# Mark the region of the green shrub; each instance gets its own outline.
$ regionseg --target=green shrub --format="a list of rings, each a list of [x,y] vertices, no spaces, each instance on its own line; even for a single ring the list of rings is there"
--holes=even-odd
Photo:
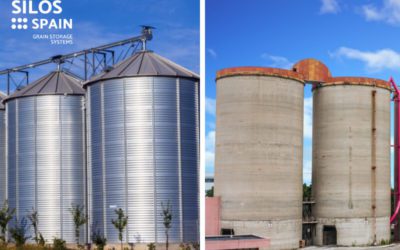
[[[390,244],[390,240],[381,239],[380,244],[381,245],[389,245]]]
[[[55,237],[53,240],[53,249],[56,250],[67,250],[66,243],[66,241],[62,239]]]
[[[94,233],[93,232],[92,239],[93,243],[95,244],[98,250],[104,250],[104,248],[107,243],[107,239],[98,231]]]
[[[6,200],[0,210],[0,225],[1,231],[0,240],[3,245],[6,245],[7,243],[5,237],[8,223],[11,221],[15,213],[15,209],[10,209],[9,205],[7,200]]]
[[[193,249],[196,250],[200,250],[200,244],[198,242],[194,242],[192,243],[191,244]]]
[[[182,250],[191,250],[191,248],[189,244],[182,243],[179,245],[179,249]]]
[[[127,225],[128,221],[128,216],[126,216],[124,210],[120,208],[115,210],[114,211],[117,216],[117,219],[112,219],[111,221],[114,226],[118,231],[118,237],[120,241],[121,247],[120,249],[123,249],[123,233]]]
[[[9,229],[10,233],[10,234],[14,241],[16,245],[17,249],[23,249],[23,247],[28,239],[32,237],[26,235],[29,227],[27,223],[27,220],[23,217],[21,220],[21,221],[16,220],[15,226]]]
[[[147,245],[148,249],[149,250],[156,250],[156,245],[154,243],[150,243]]]

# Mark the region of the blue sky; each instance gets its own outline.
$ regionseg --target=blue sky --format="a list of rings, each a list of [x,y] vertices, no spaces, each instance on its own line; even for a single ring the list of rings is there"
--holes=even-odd
[[[378,78],[387,80],[391,75],[400,83],[400,0],[353,1],[341,0],[312,0],[302,1],[284,0],[276,1],[254,0],[249,1],[239,0],[234,1],[226,0],[206,0],[206,163],[206,175],[212,175],[214,170],[215,112],[215,75],[217,70],[227,67],[238,66],[260,66],[288,68],[294,63],[305,58],[315,58],[327,64],[333,76],[364,76]],[[311,180],[312,95],[310,87],[305,87],[305,116],[303,180],[308,184]]]
[[[73,18],[74,24],[73,31],[64,33],[73,33],[75,45],[51,46],[48,41],[36,41],[32,39],[32,35],[39,32],[31,31],[18,31],[10,29],[12,13],[11,0],[1,0],[0,5],[0,69],[2,69],[45,59],[58,54],[76,51],[135,36],[140,34],[140,25],[151,25],[156,27],[153,40],[148,44],[148,48],[167,58],[198,73],[200,64],[199,13],[199,0],[120,0],[116,1],[102,0],[62,0],[63,13],[59,16],[49,15],[50,18]],[[32,77],[36,78],[55,68],[55,66],[49,66],[32,71]],[[0,76],[0,89],[5,90],[5,78]],[[37,4],[40,0],[33,0]],[[42,19],[44,15],[38,15]]]

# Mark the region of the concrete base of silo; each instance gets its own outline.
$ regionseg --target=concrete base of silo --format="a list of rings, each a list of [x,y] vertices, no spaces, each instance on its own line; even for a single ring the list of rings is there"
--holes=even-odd
[[[221,220],[221,229],[233,229],[235,235],[243,235],[250,234],[262,237],[263,238],[271,239],[271,244],[268,250],[289,249],[298,249],[302,233],[302,220],[279,220],[257,221],[227,221]]]
[[[375,227],[373,218],[366,217],[368,218],[335,218],[323,219],[321,218],[317,219],[318,223],[316,227],[316,234],[314,239],[314,243],[319,246],[326,245],[349,246],[367,246],[374,245],[387,244],[390,240],[390,228],[389,217],[377,217]],[[327,241],[331,241],[330,237],[334,235],[336,236],[336,244],[332,243],[327,243]]]
[[[134,243],[128,244],[124,243],[122,247],[122,249],[120,243],[117,243],[113,244],[108,244],[103,248],[105,249],[124,250],[124,249],[133,250],[148,250],[149,248],[149,244],[151,243]],[[193,243],[169,243],[169,245],[168,249],[171,250],[180,250],[184,247],[190,246],[192,250],[194,248],[192,244]],[[155,249],[166,249],[166,244],[164,243],[155,243]],[[97,249],[95,245],[93,244],[91,249]]]

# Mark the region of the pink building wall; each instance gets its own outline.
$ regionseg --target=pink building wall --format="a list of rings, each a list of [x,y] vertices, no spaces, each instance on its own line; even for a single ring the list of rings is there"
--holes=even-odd
[[[206,250],[214,250],[233,249],[250,249],[269,248],[270,246],[270,240],[268,239],[261,239],[253,240],[255,239],[251,240],[229,240],[211,241],[207,241],[206,239]]]
[[[206,236],[213,236],[220,235],[220,197],[206,197]]]

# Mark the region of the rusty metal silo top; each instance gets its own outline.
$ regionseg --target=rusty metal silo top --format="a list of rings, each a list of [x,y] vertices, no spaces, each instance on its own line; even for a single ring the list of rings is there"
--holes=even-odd
[[[391,86],[389,82],[379,79],[364,77],[331,77],[327,82],[323,83],[316,87],[332,86],[339,85],[353,85],[370,86],[382,88],[386,89],[391,90]]]
[[[332,77],[331,73],[328,67],[320,61],[311,58],[309,59],[305,59],[298,62],[293,66],[292,70],[264,67],[257,67],[251,66],[227,68],[217,71],[216,80],[227,77],[236,76],[272,76],[296,80],[305,83],[313,83],[314,85],[313,89],[320,87],[338,85],[351,85],[374,86],[391,90],[391,86],[389,82],[379,79],[364,77]]]
[[[80,80],[66,72],[62,71],[54,71],[50,73],[30,84],[24,88],[15,92],[9,96],[2,100],[3,103],[16,98],[33,96],[46,95],[84,95],[86,91],[82,88],[82,84]]]
[[[94,77],[83,85],[86,86],[92,84],[96,82],[105,80],[132,77],[158,76],[163,77],[177,77],[195,79],[200,79],[199,75],[151,51],[142,51],[136,53],[132,56],[125,60],[117,64],[113,67],[99,75]]]
[[[226,68],[218,71],[217,73],[216,80],[218,80],[222,78],[233,76],[272,76],[296,80],[300,82],[304,83],[303,76],[300,74],[296,72],[289,70],[281,69],[277,68],[259,67],[252,66],[248,66],[246,67],[238,67]]]
[[[325,82],[329,81],[329,78],[331,78],[331,74],[328,67],[320,61],[311,58],[309,59],[305,59],[298,62],[293,66],[292,70],[301,74],[306,82]]]

